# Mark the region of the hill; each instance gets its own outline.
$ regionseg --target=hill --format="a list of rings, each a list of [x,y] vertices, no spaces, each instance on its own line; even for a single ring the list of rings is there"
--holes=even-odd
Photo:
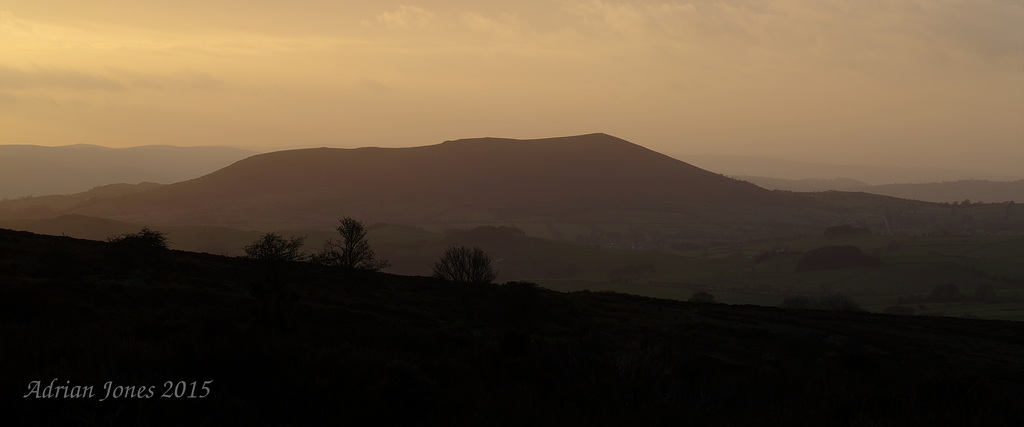
[[[17,220],[54,218],[71,214],[149,225],[226,227],[241,230],[332,230],[340,216],[352,216],[370,224],[402,224],[421,228],[434,233],[485,226],[512,226],[531,236],[609,247],[667,251],[712,247],[727,242],[819,235],[825,227],[848,224],[878,233],[922,234],[949,233],[1020,235],[1024,223],[1002,207],[980,216],[949,211],[947,206],[853,192],[799,193],[766,190],[749,183],[714,174],[612,136],[593,134],[570,137],[529,140],[486,138],[451,141],[435,145],[407,148],[313,149],[283,151],[254,156],[199,178],[155,188],[97,197],[88,194],[54,198],[37,198],[0,202],[0,219]]]
[[[43,218],[50,218],[58,212],[65,211],[73,207],[87,202],[141,192],[156,188],[162,185],[150,182],[143,182],[136,184],[128,184],[122,183],[105,185],[93,188],[87,191],[72,194],[29,197],[23,197],[11,200],[0,201],[0,218],[18,218],[22,219]]]
[[[299,229],[330,230],[340,216],[353,216],[369,223],[390,223],[420,226],[434,232],[485,225],[517,227],[534,236],[572,241],[667,249],[705,244],[708,240],[729,240],[816,233],[850,211],[824,198],[764,190],[752,184],[711,173],[612,136],[593,134],[570,137],[529,140],[486,138],[451,141],[436,145],[408,148],[314,149],[284,151],[254,156],[199,178],[122,196],[87,200],[68,208],[46,209],[47,217],[74,214],[156,225],[200,225],[265,230]],[[876,208],[907,205],[893,198],[857,196],[872,209],[863,213],[861,226],[882,225]],[[27,218],[10,203],[0,203],[0,217],[11,219]],[[31,210],[31,218],[46,218]]]
[[[95,187],[118,183],[134,184],[144,182],[171,183],[199,177],[256,153],[248,150],[225,147],[200,147],[144,146],[125,148],[110,148],[92,145],[78,145],[55,147],[48,147],[29,145],[0,145],[0,199],[13,199],[21,197],[79,193]]]
[[[142,255],[122,252],[106,243],[0,230],[0,341],[18,344],[0,353],[0,386],[8,423],[183,425],[197,422],[259,425],[344,423],[402,425],[523,425],[527,424],[614,425],[713,424],[723,425],[946,424],[1013,425],[1024,413],[1024,323],[968,319],[918,317],[679,302],[601,292],[557,293],[522,283],[481,286],[458,285],[429,278],[342,272],[306,264],[260,265],[241,259],[174,251]],[[34,382],[92,389],[93,397],[27,397]],[[123,394],[101,402],[107,382]]]
[[[313,149],[284,151],[254,156],[200,178],[138,194],[76,207],[70,212],[140,222],[288,228],[327,228],[343,213],[375,222],[418,224],[448,224],[544,217],[563,217],[621,210],[688,212],[703,204],[764,204],[772,199],[770,193],[750,184],[716,175],[603,133],[583,136],[524,141],[492,138],[451,141],[436,145],[410,148]]]

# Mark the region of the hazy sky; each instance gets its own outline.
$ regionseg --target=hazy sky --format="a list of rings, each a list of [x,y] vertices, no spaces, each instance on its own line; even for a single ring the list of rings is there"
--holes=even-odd
[[[158,144],[269,147],[430,145],[447,139],[487,136],[526,138],[605,132],[666,153],[743,154],[827,162],[952,167],[1024,176],[1024,4],[1019,0],[880,0],[632,1],[522,0],[500,4],[465,0],[415,1],[252,0],[247,2],[126,0],[6,0],[0,3],[0,143],[53,145],[85,143],[113,146]]]

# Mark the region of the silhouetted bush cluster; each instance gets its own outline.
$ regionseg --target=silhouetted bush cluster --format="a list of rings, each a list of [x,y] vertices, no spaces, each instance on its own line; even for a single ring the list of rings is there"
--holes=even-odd
[[[168,242],[165,233],[145,227],[138,232],[119,235],[108,239],[110,253],[123,271],[131,270],[144,271],[151,267],[164,254],[168,251]]]
[[[113,250],[119,254],[139,254],[148,255],[162,252],[168,250],[168,242],[166,237],[166,233],[153,230],[148,227],[144,227],[139,232],[123,234],[115,237],[109,238],[108,242]]]
[[[707,303],[716,303],[714,295],[708,292],[701,291],[694,294],[689,298],[688,302]]]

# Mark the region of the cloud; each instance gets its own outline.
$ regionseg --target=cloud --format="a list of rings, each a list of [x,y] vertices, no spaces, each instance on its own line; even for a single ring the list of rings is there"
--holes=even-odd
[[[109,71],[124,81],[126,85],[140,89],[169,90],[187,90],[210,91],[223,89],[226,85],[224,81],[205,73],[189,72],[189,71],[166,75],[161,74],[143,73],[116,68],[110,68]]]
[[[977,0],[969,2],[931,2],[922,4],[921,10],[927,24],[928,33],[934,37],[948,42],[957,49],[994,60],[1011,59],[1019,61],[1024,53],[1024,5],[1017,1]]]
[[[573,2],[563,5],[561,11],[570,18],[571,25],[601,33],[619,36],[636,37],[645,37],[653,35],[678,35],[680,31],[692,25],[696,19],[700,19],[698,7],[693,4],[665,3],[638,3],[591,0]],[[705,16],[707,11],[712,10],[717,3],[700,8]]]
[[[35,95],[17,95],[0,90],[0,107],[5,107],[19,105],[39,105],[56,106],[59,104],[50,97]]]
[[[364,24],[371,25],[375,24],[383,26],[391,30],[399,30],[422,29],[428,28],[438,22],[438,18],[436,14],[416,6],[400,5],[398,9],[394,11],[384,12],[376,15],[373,21],[364,21]]]
[[[108,68],[109,76],[75,70],[41,67],[36,67],[26,70],[14,67],[0,65],[0,91],[24,91],[29,92],[52,89],[62,91],[97,92],[122,93],[132,89],[167,90],[209,91],[222,89],[226,85],[224,81],[205,73],[187,72],[166,75],[143,73],[114,68]]]
[[[853,55],[869,58],[873,56],[885,61],[884,55],[913,56],[916,61],[936,54],[1019,61],[1024,50],[1024,6],[1013,0],[957,0],[938,2],[920,2],[912,0],[899,0],[883,2],[860,2],[805,0],[729,1],[693,0],[687,3],[588,0],[567,3],[560,10],[570,18],[569,24],[593,37],[616,38],[633,43],[643,41],[662,44],[685,43],[738,53],[756,51],[836,58]]]
[[[504,39],[521,39],[526,31],[523,23],[519,21],[516,15],[504,14],[497,18],[492,18],[476,12],[466,12],[461,14],[461,23],[473,32],[491,34]]]
[[[17,68],[0,65],[0,89],[16,89],[20,90],[42,88],[55,88],[68,90],[105,91],[122,91],[126,87],[121,83],[109,78],[88,73],[70,70],[47,68],[38,68],[28,71]]]
[[[359,80],[359,85],[363,88],[372,92],[384,92],[389,90],[387,86],[375,79],[369,78],[364,78]]]
[[[7,31],[28,32],[32,31],[32,26],[17,19],[17,18],[13,12],[9,10],[0,10],[0,34]]]

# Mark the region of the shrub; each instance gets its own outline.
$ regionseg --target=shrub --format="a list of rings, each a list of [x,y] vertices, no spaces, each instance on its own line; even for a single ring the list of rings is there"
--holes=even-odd
[[[689,302],[704,303],[716,303],[714,295],[708,292],[702,292],[698,292],[694,294],[690,297]]]
[[[112,244],[116,249],[121,250],[139,252],[152,253],[164,251],[168,249],[168,242],[166,237],[166,233],[152,230],[147,227],[143,227],[139,232],[123,234],[112,238],[108,238],[108,243]]]
[[[123,234],[112,238],[108,238],[112,255],[116,258],[125,266],[146,267],[150,261],[168,250],[168,242],[165,233],[144,227],[139,232]]]

